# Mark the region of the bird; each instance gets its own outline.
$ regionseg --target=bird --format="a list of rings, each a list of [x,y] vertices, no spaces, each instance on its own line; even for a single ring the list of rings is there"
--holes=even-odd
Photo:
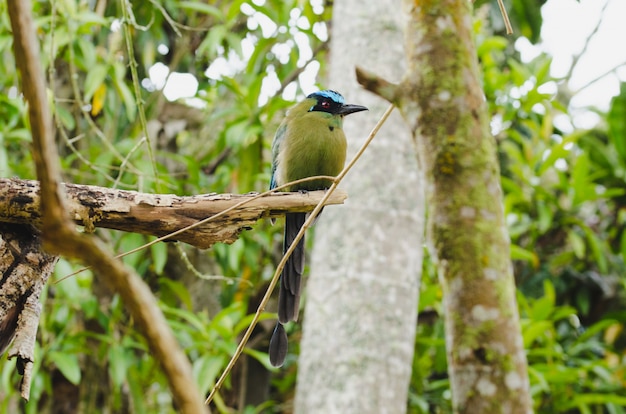
[[[270,185],[270,189],[301,179],[316,176],[337,176],[345,166],[347,143],[343,128],[343,118],[350,114],[367,110],[366,106],[346,104],[342,95],[334,90],[327,89],[311,93],[290,109],[278,128],[272,144],[272,154],[273,158]],[[298,316],[301,288],[301,279],[304,268],[304,237],[302,237],[283,269],[279,284],[278,320],[270,340],[269,351],[270,363],[276,367],[283,366],[288,346],[287,335],[283,325],[291,321],[296,321]],[[286,213],[285,221],[283,253],[289,249],[304,223],[307,217],[306,213]],[[281,191],[302,192],[327,189],[333,184],[331,179],[317,179],[289,186]]]

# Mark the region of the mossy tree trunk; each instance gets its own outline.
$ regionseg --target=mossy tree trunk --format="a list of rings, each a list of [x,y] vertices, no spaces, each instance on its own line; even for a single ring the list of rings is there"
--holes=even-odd
[[[429,214],[427,228],[429,250],[436,263],[444,294],[447,353],[455,413],[526,413],[532,411],[525,355],[521,335],[510,256],[509,236],[504,221],[499,169],[495,141],[490,132],[489,116],[481,86],[475,46],[473,41],[471,3],[466,0],[405,0],[404,4],[408,17],[406,40],[408,68],[401,85],[392,85],[368,73],[359,73],[360,81],[367,87],[397,104],[412,129],[418,152],[427,182],[427,202]]]
[[[504,221],[499,169],[495,141],[490,132],[490,121],[481,86],[475,46],[473,42],[471,3],[465,0],[404,1],[410,18],[406,35],[408,70],[400,92],[399,104],[407,120],[411,122],[428,182],[428,202],[430,215],[428,220],[429,248],[437,264],[440,281],[444,289],[447,352],[455,412],[467,413],[524,413],[532,411],[525,357],[520,328],[510,256],[509,235]]]

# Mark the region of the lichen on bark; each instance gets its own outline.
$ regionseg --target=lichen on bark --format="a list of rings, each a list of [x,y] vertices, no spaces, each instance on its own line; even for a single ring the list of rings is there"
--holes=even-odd
[[[509,239],[504,220],[495,138],[490,134],[489,116],[481,87],[477,57],[472,35],[471,4],[465,0],[405,0],[405,9],[409,17],[406,32],[407,71],[400,85],[390,93],[389,83],[363,73],[358,77],[363,85],[396,103],[410,126],[427,183],[427,203],[429,214],[427,227],[429,251],[437,266],[440,282],[443,288],[448,362],[455,413],[524,413],[532,411],[525,357],[521,336],[510,257]]]

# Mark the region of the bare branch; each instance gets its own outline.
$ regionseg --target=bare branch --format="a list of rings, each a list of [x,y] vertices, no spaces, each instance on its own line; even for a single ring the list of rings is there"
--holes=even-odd
[[[596,77],[577,89],[571,92],[572,96],[577,94],[579,93],[583,90],[591,86],[605,77],[611,74],[616,72],[619,69],[625,66],[626,66],[626,62],[622,62],[618,64],[605,71]]]
[[[381,97],[391,103],[397,105],[397,91],[398,85],[390,82],[371,72],[357,66],[355,70],[357,82],[367,90]]]
[[[576,54],[572,57],[572,63],[567,73],[564,77],[564,79],[571,79],[573,73],[576,68],[582,57],[587,51],[592,41],[602,25],[603,22],[606,15],[606,10],[610,2],[606,1],[602,8],[600,12],[600,16],[595,26],[587,37],[583,46],[580,52]]]
[[[97,227],[113,229],[163,237],[217,214],[246,200],[250,201],[217,218],[173,236],[168,240],[178,240],[200,248],[207,248],[216,242],[233,243],[244,229],[248,228],[261,218],[283,215],[287,212],[311,212],[324,196],[323,190],[306,193],[276,193],[252,200],[257,194],[208,194],[192,196],[162,195],[112,189],[103,187],[71,184],[64,184],[69,215],[78,224],[84,226],[87,232],[93,232]],[[40,189],[38,181],[0,178],[0,221],[35,225],[42,228]],[[344,191],[336,191],[325,205],[343,203],[347,196]]]

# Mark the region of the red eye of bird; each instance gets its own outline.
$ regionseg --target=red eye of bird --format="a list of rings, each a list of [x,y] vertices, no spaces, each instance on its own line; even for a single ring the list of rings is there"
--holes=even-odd
[[[329,101],[322,101],[321,104],[322,107],[325,108],[329,108],[331,105]]]

